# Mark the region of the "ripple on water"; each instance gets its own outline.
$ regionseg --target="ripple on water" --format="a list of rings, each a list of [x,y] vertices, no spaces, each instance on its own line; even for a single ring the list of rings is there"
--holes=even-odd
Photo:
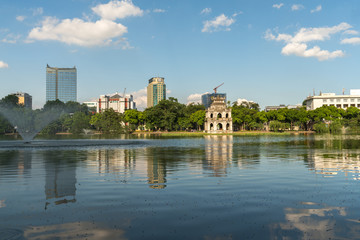
[[[0,240],[23,240],[23,231],[16,229],[11,229],[7,228],[5,229],[0,229]]]

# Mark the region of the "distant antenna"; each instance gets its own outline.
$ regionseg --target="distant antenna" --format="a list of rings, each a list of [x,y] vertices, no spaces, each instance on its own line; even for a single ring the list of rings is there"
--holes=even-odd
[[[124,87],[123,97],[125,98],[126,87],[125,89]]]
[[[346,88],[343,88],[342,93],[344,96],[345,89]]]
[[[313,87],[313,96],[315,96],[315,89]]]

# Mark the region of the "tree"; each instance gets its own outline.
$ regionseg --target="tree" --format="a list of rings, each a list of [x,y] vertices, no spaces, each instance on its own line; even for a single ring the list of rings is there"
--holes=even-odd
[[[11,108],[15,107],[19,107],[22,106],[18,104],[19,99],[16,95],[12,94],[10,94],[6,96],[0,100],[0,107]]]
[[[63,111],[65,108],[65,103],[61,101],[58,99],[51,101],[47,101],[43,107],[44,112],[45,111],[53,109],[58,109],[59,111]]]
[[[98,113],[92,116],[90,122],[90,124],[94,126],[100,131],[106,133],[123,133],[126,131],[125,130],[122,124],[123,122],[122,116],[121,114],[116,112],[112,109],[106,109],[104,112]]]
[[[90,116],[85,114],[85,113],[78,111],[80,112],[75,112],[72,117],[72,122],[70,130],[71,133],[75,133],[77,134],[82,133],[84,129],[86,129],[90,128],[90,122],[89,124],[90,118]]]
[[[193,123],[198,127],[196,128],[200,131],[202,126],[204,125],[205,119],[205,114],[206,114],[205,110],[199,110],[194,113],[190,115],[190,119],[191,123]]]
[[[160,101],[158,105],[152,107],[145,110],[145,118],[146,124],[149,129],[156,130],[167,130],[165,131],[179,130],[180,128],[179,122],[179,118],[184,117],[184,111],[186,107],[184,104],[179,103],[177,99],[171,97],[167,100]]]
[[[130,124],[130,129],[132,130],[136,130],[140,123],[140,117],[141,119],[140,112],[134,109],[128,109],[130,110],[126,110],[124,114],[124,118],[125,122]]]

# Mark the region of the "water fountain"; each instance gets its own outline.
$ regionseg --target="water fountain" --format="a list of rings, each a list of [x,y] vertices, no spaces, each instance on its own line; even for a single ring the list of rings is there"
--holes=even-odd
[[[1,107],[0,112],[14,127],[21,136],[25,143],[30,143],[38,133],[50,123],[59,118],[64,111],[60,108],[55,107],[48,110],[34,110],[26,108],[15,107],[11,108]]]
[[[83,139],[61,140],[34,140],[35,136],[49,124],[59,118],[61,114],[65,113],[64,108],[55,106],[45,110],[33,110],[21,107],[17,107],[9,108],[0,106],[0,114],[6,118],[22,137],[23,141],[1,141],[0,148],[35,148],[39,147],[44,148],[60,148],[58,147],[67,148],[90,147],[97,147],[127,145],[138,145],[144,144],[144,141],[125,140],[126,137],[120,135],[120,139]]]

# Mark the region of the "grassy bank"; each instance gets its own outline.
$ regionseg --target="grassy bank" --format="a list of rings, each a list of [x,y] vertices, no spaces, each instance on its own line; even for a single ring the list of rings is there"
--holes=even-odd
[[[172,137],[193,137],[211,135],[223,135],[244,136],[260,136],[264,135],[279,136],[295,134],[311,134],[314,132],[310,131],[292,131],[278,132],[258,131],[238,131],[240,132],[226,133],[216,133],[192,132],[135,132],[131,134],[147,134],[163,136]]]

